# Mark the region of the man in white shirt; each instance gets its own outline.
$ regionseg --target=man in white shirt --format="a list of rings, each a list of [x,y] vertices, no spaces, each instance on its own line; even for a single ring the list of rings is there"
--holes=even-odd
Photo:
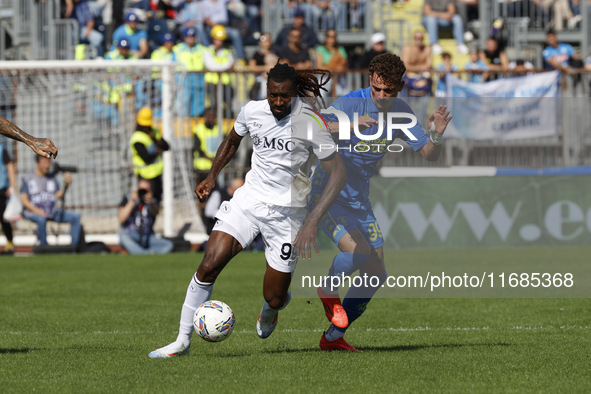
[[[149,353],[151,358],[165,358],[188,355],[193,327],[193,316],[196,309],[211,297],[214,281],[228,262],[261,233],[266,243],[265,256],[267,265],[263,286],[264,303],[256,325],[258,336],[264,339],[272,333],[277,323],[278,311],[286,306],[290,300],[289,287],[298,256],[310,258],[312,245],[318,254],[315,238],[319,220],[331,205],[346,180],[344,165],[324,122],[318,113],[299,97],[318,97],[326,79],[319,82],[315,74],[330,74],[321,70],[297,70],[285,64],[277,64],[268,74],[267,100],[250,101],[241,109],[234,126],[218,150],[208,177],[194,190],[201,200],[206,199],[214,187],[216,177],[237,151],[243,136],[250,133],[253,143],[252,168],[246,176],[244,186],[238,189],[231,200],[223,203],[216,216],[218,220],[211,235],[201,264],[190,282],[182,309],[179,334],[175,342]],[[318,204],[306,217],[307,198],[311,187],[309,179],[312,163],[318,157],[330,177]]]

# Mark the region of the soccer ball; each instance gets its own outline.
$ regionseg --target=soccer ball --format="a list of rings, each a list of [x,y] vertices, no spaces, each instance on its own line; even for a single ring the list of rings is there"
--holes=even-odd
[[[218,342],[222,341],[230,336],[234,329],[235,317],[231,308],[225,303],[220,301],[210,300],[202,304],[195,312],[193,320],[194,327],[196,332],[200,337],[209,342]]]

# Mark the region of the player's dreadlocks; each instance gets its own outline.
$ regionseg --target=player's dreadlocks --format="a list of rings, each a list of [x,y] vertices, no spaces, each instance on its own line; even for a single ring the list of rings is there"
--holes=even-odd
[[[321,69],[297,70],[287,64],[278,62],[268,73],[268,81],[272,79],[277,82],[291,81],[296,88],[297,96],[301,98],[310,98],[307,102],[317,107],[315,98],[320,98],[324,107],[324,102],[321,96],[321,90],[328,91],[325,87],[331,77],[330,71]]]
[[[396,85],[400,83],[406,71],[406,67],[400,57],[391,53],[386,53],[375,56],[370,63],[368,71],[371,76],[374,73],[381,78],[384,83],[388,85]]]

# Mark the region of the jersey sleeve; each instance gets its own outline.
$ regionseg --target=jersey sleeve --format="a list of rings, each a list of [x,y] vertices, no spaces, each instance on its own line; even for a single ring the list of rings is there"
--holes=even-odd
[[[416,125],[406,130],[416,138],[416,140],[411,139],[411,136],[401,130],[398,130],[396,136],[404,141],[416,152],[429,142],[429,137],[422,128],[420,124],[420,119],[417,119]],[[407,113],[416,117],[411,107],[403,100],[399,99],[396,106],[396,112],[402,112]]]
[[[314,138],[310,141],[310,145],[318,159],[323,160],[327,159],[333,155],[337,150],[337,145],[332,138],[331,134],[328,132],[324,118],[318,113],[314,113],[320,120],[321,122],[315,123]]]
[[[234,129],[239,136],[245,136],[249,131],[247,125],[247,118],[246,111],[247,113],[248,104],[244,106],[243,106],[240,111],[237,117],[236,118],[234,125]]]

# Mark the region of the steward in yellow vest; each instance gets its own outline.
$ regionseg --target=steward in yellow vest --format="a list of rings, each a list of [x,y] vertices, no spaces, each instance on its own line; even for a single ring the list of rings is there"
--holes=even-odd
[[[202,114],[205,106],[204,85],[203,74],[197,74],[196,72],[204,70],[203,55],[205,47],[197,43],[197,29],[193,27],[188,27],[183,32],[183,38],[184,42],[175,45],[173,49],[177,62],[185,66],[187,73],[183,81],[181,98],[177,104],[177,109],[179,116],[184,116],[195,117]],[[177,84],[179,81],[179,76],[177,76]]]
[[[130,141],[130,147],[132,155],[132,161],[134,168],[134,173],[140,178],[149,180],[152,184],[152,189],[155,197],[160,201],[162,193],[162,181],[161,177],[163,170],[162,152],[169,150],[169,145],[162,137],[160,131],[152,128],[153,122],[153,117],[152,110],[147,107],[143,107],[138,112],[136,130],[132,135]]]
[[[211,169],[213,160],[224,137],[224,132],[217,123],[216,111],[213,108],[209,107],[204,110],[204,117],[203,121],[195,125],[192,131],[194,137],[193,156],[193,165],[196,175],[196,184],[199,184],[207,175]]]
[[[225,114],[230,117],[233,117],[231,107],[233,96],[233,91],[230,74],[223,72],[233,70],[235,62],[235,60],[231,50],[224,47],[224,41],[227,37],[226,28],[222,25],[215,25],[211,30],[212,45],[211,45],[203,51],[203,58],[205,67],[209,72],[205,74],[205,80],[209,95],[214,101],[212,106],[221,105],[226,108]],[[223,85],[223,97],[217,97],[218,94],[217,85],[220,80]]]

